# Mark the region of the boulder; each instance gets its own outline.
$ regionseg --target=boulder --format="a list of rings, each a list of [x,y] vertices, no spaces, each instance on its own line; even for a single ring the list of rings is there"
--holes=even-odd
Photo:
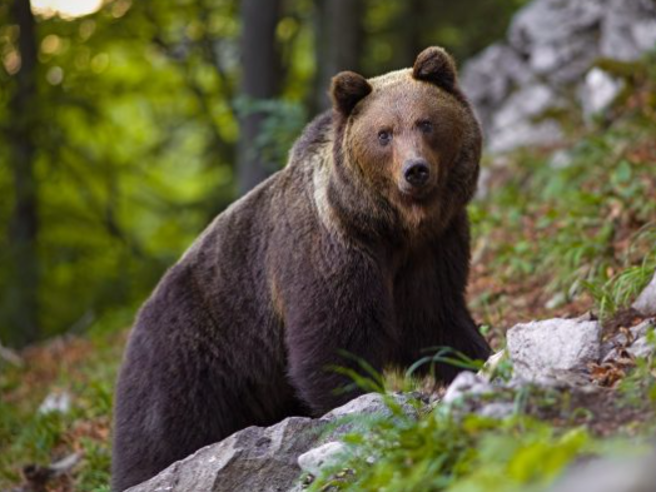
[[[479,396],[495,392],[494,388],[484,377],[468,371],[463,371],[457,375],[447,389],[441,402],[447,404],[452,404],[461,400],[465,397],[475,395]]]
[[[346,445],[340,442],[333,441],[312,449],[299,456],[298,461],[299,467],[304,471],[316,476],[320,474],[323,468],[333,465],[336,461],[346,450]]]
[[[384,395],[379,393],[369,393],[352,400],[344,405],[329,412],[322,417],[322,420],[332,421],[349,416],[366,415],[378,414],[382,416],[389,417],[393,416],[389,405],[389,401],[400,405],[402,412],[408,416],[416,417],[418,412],[416,406],[411,403],[417,401],[414,394],[394,393]]]
[[[586,74],[584,81],[579,90],[579,99],[582,107],[584,118],[589,119],[594,116],[601,113],[610,106],[622,90],[624,86],[624,82],[613,77],[613,76],[599,68],[594,68]]]
[[[560,84],[576,81],[592,64],[599,54],[596,37],[608,0],[534,0],[516,14],[511,23],[508,34],[508,44],[522,55],[532,72],[551,83]]]
[[[656,316],[656,273],[655,271],[654,276],[649,284],[642,292],[632,306],[637,311],[646,316]]]
[[[507,349],[513,364],[514,376],[524,380],[538,381],[555,377],[561,379],[564,374],[569,372],[576,373],[585,372],[587,364],[599,360],[600,355],[602,326],[596,321],[582,321],[557,318],[543,321],[536,321],[525,324],[519,324],[510,329],[507,334]]]
[[[325,423],[318,420],[298,417],[291,417],[269,428],[251,427],[238,432],[217,444],[204,447],[192,455],[173,464],[152,479],[129,489],[129,492],[187,492],[191,491],[220,492],[258,491],[267,492],[288,491],[302,472],[297,462],[299,455],[308,450],[317,439]]]

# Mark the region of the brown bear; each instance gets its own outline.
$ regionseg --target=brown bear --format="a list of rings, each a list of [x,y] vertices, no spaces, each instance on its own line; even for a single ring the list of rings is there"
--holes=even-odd
[[[406,368],[425,354],[424,349],[448,346],[474,359],[486,359],[490,348],[478,331],[464,302],[470,255],[466,205],[475,192],[481,149],[481,131],[469,105],[458,86],[454,62],[442,48],[423,50],[412,67],[368,80],[352,71],[338,74],[331,83],[333,110],[312,121],[292,149],[288,165],[219,215],[163,279],[141,310],[130,337],[118,383],[115,411],[112,490],[120,491],[152,477],[169,464],[250,425],[268,426],[290,415],[319,416],[358,394],[335,391],[349,384],[348,378],[333,369],[338,366],[359,370],[358,357],[380,372],[387,367]],[[437,376],[448,383],[459,372],[455,366],[437,366]]]

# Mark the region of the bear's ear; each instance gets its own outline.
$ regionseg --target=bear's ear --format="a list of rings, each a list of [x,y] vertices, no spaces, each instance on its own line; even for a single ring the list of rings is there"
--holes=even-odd
[[[356,73],[349,71],[344,71],[333,77],[331,85],[330,93],[334,109],[346,116],[348,116],[359,101],[372,92],[372,87],[364,77]]]
[[[415,79],[422,80],[432,83],[448,91],[452,91],[455,87],[457,74],[455,63],[453,59],[443,48],[437,47],[429,47],[420,53],[417,57],[413,67],[413,76]]]

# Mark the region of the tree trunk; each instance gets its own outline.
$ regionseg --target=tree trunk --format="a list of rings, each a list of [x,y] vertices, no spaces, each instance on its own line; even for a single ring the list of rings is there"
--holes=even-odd
[[[281,0],[242,0],[241,11],[242,25],[241,48],[243,75],[240,93],[248,107],[254,102],[277,97],[280,83],[280,65],[275,33],[280,14]],[[267,161],[256,149],[255,141],[261,130],[262,124],[266,116],[263,112],[249,109],[240,117],[240,136],[238,154],[238,192],[244,194],[269,176],[275,169],[275,164]]]
[[[401,40],[401,45],[397,51],[397,59],[394,64],[399,67],[410,67],[414,62],[417,55],[428,46],[424,46],[423,35],[430,31],[426,23],[428,11],[427,6],[423,0],[406,0],[405,7],[403,14],[400,18],[402,22],[400,26]]]
[[[14,76],[13,91],[9,105],[11,126],[10,145],[10,164],[14,182],[15,200],[8,231],[11,280],[8,298],[8,326],[11,338],[10,343],[17,346],[22,346],[39,339],[38,306],[39,265],[37,247],[38,220],[37,215],[37,184],[34,170],[35,162],[35,146],[33,141],[35,113],[38,110],[36,84],[37,45],[35,23],[29,0],[14,0],[12,11],[13,22],[19,27],[18,49],[21,62],[20,68]]]
[[[359,71],[363,37],[362,26],[363,5],[362,0],[315,0],[316,36],[316,61],[317,65],[314,97],[312,102],[313,112],[317,113],[328,108],[330,104],[330,100],[327,94],[331,78],[339,72],[344,70]]]

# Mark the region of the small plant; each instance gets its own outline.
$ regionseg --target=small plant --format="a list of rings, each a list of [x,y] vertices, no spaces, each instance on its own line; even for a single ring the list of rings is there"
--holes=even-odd
[[[476,372],[483,367],[484,361],[475,360],[470,358],[464,354],[450,347],[434,347],[425,349],[424,352],[436,352],[431,355],[424,356],[409,367],[406,372],[406,378],[412,378],[418,370],[424,366],[429,365],[429,374],[435,379],[436,364],[445,364],[462,369]]]
[[[600,318],[604,319],[613,315],[619,310],[626,307],[630,302],[636,298],[652,278],[656,269],[656,249],[650,250],[638,265],[631,265],[632,253],[639,243],[656,244],[656,224],[650,224],[639,231],[626,254],[623,262],[625,266],[621,271],[613,275],[605,281],[600,279],[596,282],[585,281],[584,285],[593,297]]]

